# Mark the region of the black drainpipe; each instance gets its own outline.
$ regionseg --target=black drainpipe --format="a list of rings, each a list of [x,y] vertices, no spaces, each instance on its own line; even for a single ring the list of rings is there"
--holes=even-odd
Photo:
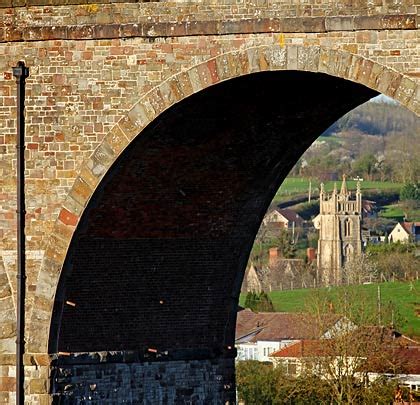
[[[17,85],[17,137],[16,141],[17,157],[17,302],[16,359],[16,405],[24,405],[25,398],[24,385],[24,363],[23,359],[25,350],[25,282],[26,278],[25,263],[25,198],[24,189],[25,181],[24,177],[25,165],[24,159],[25,143],[25,81],[29,74],[29,68],[25,67],[24,62],[19,61],[17,66],[13,68],[13,75],[15,76]]]

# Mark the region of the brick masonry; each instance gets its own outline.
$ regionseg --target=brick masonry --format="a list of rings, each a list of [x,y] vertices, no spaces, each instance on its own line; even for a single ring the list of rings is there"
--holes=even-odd
[[[81,360],[76,357],[65,359],[65,364],[59,364],[62,359],[58,359],[52,367],[52,392],[53,404],[86,404],[115,405],[124,403],[152,405],[187,404],[201,404],[216,405],[235,402],[234,377],[234,359],[213,360],[161,361],[152,362],[146,361],[140,363],[123,361],[117,357],[128,357],[114,353],[110,362],[106,357],[112,357],[105,353],[99,353],[90,355],[100,359],[96,363],[86,360],[86,356]]]
[[[27,90],[27,179],[28,291],[27,306],[28,374],[36,362],[35,357],[46,355],[57,317],[52,315],[59,278],[71,240],[89,201],[100,204],[101,199],[93,192],[119,157],[124,161],[127,147],[148,133],[143,131],[152,121],[159,127],[161,114],[177,102],[180,108],[192,94],[229,79],[258,72],[294,70],[305,72],[319,72],[361,84],[394,98],[415,112],[419,112],[419,96],[418,77],[420,72],[417,20],[418,8],[413,1],[363,1],[304,3],[264,1],[254,5],[248,2],[152,3],[125,3],[65,5],[52,7],[46,3],[0,2],[0,85],[0,360],[0,402],[12,401],[13,372],[10,357],[14,350],[15,317],[14,312],[15,268],[15,181],[14,176],[15,88],[10,69],[22,58],[31,69]],[[211,213],[211,222],[220,217],[220,223],[237,222],[237,212],[252,216],[244,207],[259,195],[255,217],[233,236],[227,245],[234,250],[238,243],[250,244],[254,227],[275,186],[309,141],[321,132],[316,124],[306,137],[294,129],[307,121],[304,104],[299,112],[294,108],[305,101],[296,100],[290,103],[283,121],[296,114],[300,121],[285,123],[284,133],[291,133],[272,150],[281,150],[283,159],[272,160],[272,168],[284,168],[265,185],[265,191],[251,187],[235,189],[242,196],[232,212]],[[229,275],[232,282],[221,301],[235,294],[246,257],[230,264],[239,276]],[[48,402],[45,381],[29,389],[31,404]],[[126,226],[133,218],[113,212],[114,218],[120,221],[120,238],[135,239]],[[283,105],[286,92],[279,88],[276,97],[270,96],[268,111]],[[313,104],[321,106],[322,112],[331,107],[318,89],[318,95]],[[191,226],[200,234],[208,226],[208,221]],[[361,97],[344,106],[337,116],[365,97]],[[63,303],[64,292],[59,289],[56,303]],[[141,228],[152,229],[144,224],[153,219],[142,218]],[[251,147],[258,152],[260,144],[271,141],[265,139]],[[167,221],[162,206],[159,215]],[[230,316],[227,308],[220,319]],[[77,285],[77,280],[69,280],[69,285]],[[188,229],[184,224],[175,229]]]

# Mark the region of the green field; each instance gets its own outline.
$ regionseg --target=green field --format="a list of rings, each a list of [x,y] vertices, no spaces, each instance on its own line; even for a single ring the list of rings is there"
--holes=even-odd
[[[384,309],[391,302],[395,309],[396,319],[400,321],[400,331],[411,336],[420,337],[420,280],[412,282],[389,282],[380,284],[381,299],[381,303]],[[314,289],[298,289],[290,291],[271,291],[269,295],[274,305],[276,311],[289,312],[305,312],[314,293]],[[351,287],[356,289],[366,300],[367,307],[369,311],[376,311],[378,284],[370,284]],[[332,302],[339,292],[338,290],[345,287],[335,287],[329,290],[321,289],[331,294]],[[241,294],[240,305],[244,305],[245,294]]]
[[[287,177],[284,181],[276,194],[274,199],[277,200],[284,198],[286,196],[290,196],[308,193],[309,185],[309,178],[291,177]],[[374,181],[373,181],[361,181],[361,190],[388,191],[392,190],[399,191],[403,184],[399,183]],[[342,181],[333,182],[335,181],[327,181],[325,184],[325,190],[328,192],[332,192],[335,182],[339,190]],[[347,184],[349,190],[356,190],[356,181],[348,179]],[[319,188],[320,182],[315,179],[311,181],[312,192]]]
[[[403,220],[405,215],[404,214],[403,210],[397,205],[385,205],[381,211],[380,216],[385,218],[394,219],[401,221]]]

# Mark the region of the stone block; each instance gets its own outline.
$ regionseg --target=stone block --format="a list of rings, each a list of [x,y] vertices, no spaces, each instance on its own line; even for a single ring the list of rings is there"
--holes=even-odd
[[[118,123],[121,129],[127,137],[128,139],[132,139],[136,137],[139,133],[141,131],[142,127],[137,127],[127,114],[126,116],[122,117],[121,119]]]
[[[219,32],[219,25],[217,21],[215,20],[211,20],[213,21],[187,21],[186,24],[186,29],[187,35],[202,35],[205,33],[214,33],[212,34]]]
[[[99,183],[100,177],[94,174],[90,168],[86,165],[83,165],[80,171],[79,176],[86,184],[88,184],[90,188],[95,189]],[[80,216],[83,211],[84,207],[72,198],[67,198],[63,205],[72,212]]]
[[[354,29],[357,30],[378,30],[382,28],[382,19],[380,15],[363,16],[357,15],[355,16],[354,17]]]
[[[99,39],[119,38],[120,36],[120,25],[118,24],[105,24],[101,23],[103,24],[94,25],[92,28],[92,34],[94,38]]]
[[[114,159],[114,153],[108,144],[101,144],[93,153],[87,164],[87,166],[95,176],[99,179],[103,176],[108,169],[112,163]],[[79,176],[76,180],[72,189],[69,195],[81,205],[85,206],[87,199],[91,196],[92,189],[88,183],[84,179]]]
[[[34,394],[47,394],[48,392],[48,380],[44,379],[36,378],[29,380],[29,393]]]
[[[397,100],[404,105],[407,105],[414,93],[416,88],[416,83],[411,79],[407,77],[402,77],[401,81],[395,93],[395,99]]]
[[[37,353],[35,354],[28,354],[29,358],[28,364],[33,365],[40,366],[44,366],[45,370],[48,370],[48,365],[49,367],[51,363],[51,359],[49,354],[43,354]]]
[[[76,226],[78,222],[79,217],[71,212],[65,208],[62,208],[59,215],[58,219],[65,225]]]
[[[271,69],[275,70],[279,70],[286,69],[287,59],[287,54],[286,47],[278,46],[271,46],[273,47],[266,48],[265,52],[266,58]]]
[[[184,96],[184,97],[188,97],[189,96],[193,93],[193,89],[188,74],[185,72],[181,72],[183,73],[178,74],[177,79],[179,83],[180,90]]]
[[[132,140],[150,121],[150,119],[143,104],[138,102],[128,113],[127,118],[120,121],[120,127],[122,127],[127,136],[129,136]]]
[[[238,68],[241,74],[244,75],[249,74],[249,61],[247,52],[242,51],[237,53],[237,60]]]
[[[265,48],[259,48],[257,49],[258,61],[258,71],[261,72],[265,72],[268,70],[269,64],[267,60],[267,55],[266,57],[265,50],[267,48],[263,47]]]
[[[394,97],[394,95],[400,83],[402,78],[402,74],[386,69],[378,76],[378,83],[377,90],[382,93],[390,97]]]
[[[364,60],[365,59],[359,56],[352,55],[352,58],[350,66],[348,72],[348,79],[352,80],[353,81],[357,81],[358,79],[360,69],[363,64]]]
[[[325,20],[325,27],[326,31],[350,31],[354,30],[354,17],[352,16],[338,16],[336,17],[326,17]]]
[[[229,60],[228,59],[227,54],[219,55],[216,59],[217,73],[220,80],[225,80],[231,77],[230,72]]]
[[[212,75],[207,64],[200,64],[197,68],[197,70],[199,77],[202,89],[209,87],[213,82],[212,81]]]
[[[13,336],[13,338],[0,339],[0,355],[4,354],[13,353],[16,349],[16,340]],[[15,356],[12,358],[15,359]],[[13,360],[13,364],[14,364],[14,360]]]
[[[188,69],[188,74],[194,93],[195,93],[199,91],[203,89],[200,78],[200,75],[197,68],[193,68],[189,70]]]
[[[14,337],[16,333],[16,323],[14,322],[2,322],[0,326],[0,339],[4,339]]]
[[[324,48],[320,48],[319,61],[318,71],[321,72],[326,73],[330,73],[331,68],[330,55],[330,50]]]
[[[298,56],[297,65],[299,70],[307,71],[316,72],[318,71],[319,63],[320,47],[307,47],[299,46],[298,49]]]
[[[174,93],[170,84],[167,80],[159,86],[159,93],[160,97],[156,96],[149,98],[153,104],[155,110],[158,114],[175,103],[177,100],[175,93]],[[179,89],[178,92],[179,95]]]
[[[112,129],[107,135],[104,140],[109,146],[111,148],[115,155],[119,155],[120,152],[127,146],[129,142],[127,138],[121,129],[118,125],[115,125]]]
[[[364,59],[361,63],[357,78],[358,82],[363,84],[368,85],[370,81],[370,77],[373,65],[373,62],[369,60]]]
[[[15,391],[16,383],[16,378],[12,377],[0,377],[0,392],[13,392]]]
[[[10,287],[9,280],[6,273],[4,272],[5,273],[0,273],[0,299],[6,298],[6,297],[11,295],[11,291]]]
[[[259,72],[260,71],[259,62],[259,56],[258,49],[256,48],[252,48],[247,50],[248,59],[249,73]]]
[[[411,109],[413,111],[418,115],[420,115],[420,87],[418,84],[415,89],[411,98],[407,104],[407,107]]]
[[[82,179],[79,177],[76,178],[71,191],[70,196],[78,203],[83,206],[85,206],[93,191],[91,187]],[[94,152],[94,158],[100,164],[104,166],[104,167],[108,167],[108,162],[112,159],[109,159],[107,154],[102,151],[106,148],[102,145]]]
[[[413,15],[394,14],[396,15],[387,15],[383,16],[382,21],[382,29],[390,29],[388,30],[397,29],[416,29],[417,27],[416,19],[416,15],[412,14]]]
[[[374,63],[372,67],[372,68],[370,76],[368,84],[367,82],[368,87],[375,89],[376,89],[378,85],[378,81],[381,74],[384,70],[384,68],[383,66],[376,63]]]
[[[14,366],[15,364],[16,357],[15,352],[15,350],[10,351],[12,352],[6,353],[0,351],[0,363],[3,367],[6,366]],[[1,344],[0,342],[0,346],[1,348]],[[12,353],[13,351],[13,354],[9,354]]]

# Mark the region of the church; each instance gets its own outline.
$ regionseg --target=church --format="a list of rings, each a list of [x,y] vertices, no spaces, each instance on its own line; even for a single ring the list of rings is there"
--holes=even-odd
[[[337,285],[345,281],[343,275],[343,267],[347,261],[351,260],[362,253],[361,226],[362,214],[362,196],[360,188],[360,182],[357,183],[357,189],[354,198],[348,190],[345,177],[344,175],[340,191],[339,193],[335,184],[331,194],[326,194],[323,183],[321,184],[320,191],[320,214],[313,220],[315,228],[319,230],[318,248],[317,257],[317,265],[319,273],[319,280],[326,285]]]

